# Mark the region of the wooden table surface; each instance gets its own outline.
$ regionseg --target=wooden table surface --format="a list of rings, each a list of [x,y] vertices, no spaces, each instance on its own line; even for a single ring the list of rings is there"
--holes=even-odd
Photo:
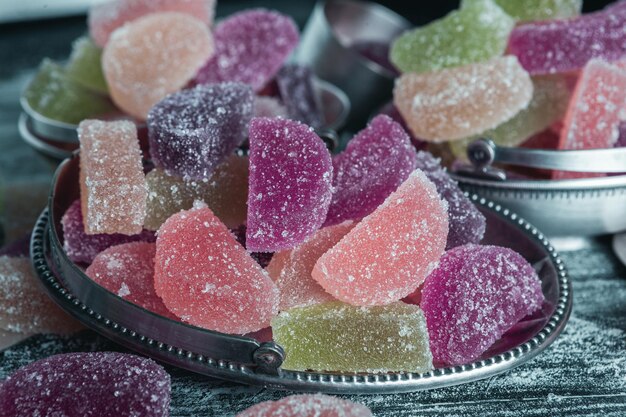
[[[626,417],[626,269],[611,252],[607,238],[584,242],[562,255],[572,277],[574,289],[574,310],[566,330],[556,342],[536,359],[505,374],[462,386],[410,394],[361,396],[345,396],[370,406],[376,416],[607,416]],[[46,198],[47,186],[55,164],[38,155],[20,140],[16,126],[19,113],[18,96],[25,82],[45,55],[59,60],[67,56],[71,41],[85,32],[84,17],[0,27],[0,179],[9,197],[2,221],[8,238],[12,239],[26,231],[32,218],[40,211]],[[169,367],[172,378],[171,416],[230,416],[260,401],[279,398],[288,394],[214,380]],[[76,351],[124,350],[89,330],[70,338],[47,335],[36,335],[0,352],[0,381],[20,366],[53,354]],[[278,8],[292,15],[300,23],[305,21],[312,5],[312,1],[300,2],[279,1]],[[223,16],[243,7],[269,4],[262,1],[231,1],[217,10]]]

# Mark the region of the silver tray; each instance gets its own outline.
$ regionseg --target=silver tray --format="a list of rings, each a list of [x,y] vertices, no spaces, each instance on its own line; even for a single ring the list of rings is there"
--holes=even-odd
[[[156,315],[122,299],[91,281],[78,266],[71,262],[62,249],[62,231],[59,220],[66,209],[79,195],[78,179],[79,165],[78,154],[60,164],[55,176],[48,207],[42,214],[33,231],[31,243],[31,257],[33,266],[48,293],[64,309],[87,326],[122,345],[153,358],[200,374],[246,384],[263,386],[268,388],[337,393],[387,393],[408,392],[461,384],[499,374],[524,363],[541,352],[554,341],[564,328],[572,307],[572,290],[565,267],[554,249],[542,233],[510,210],[476,195],[469,195],[487,218],[488,224],[484,242],[514,248],[534,265],[540,277],[546,302],[539,313],[525,319],[508,332],[476,362],[460,366],[436,369],[425,373],[353,374],[345,373],[296,372],[279,368],[286,354],[283,348],[272,342],[262,343],[250,338],[219,333],[184,324]]]

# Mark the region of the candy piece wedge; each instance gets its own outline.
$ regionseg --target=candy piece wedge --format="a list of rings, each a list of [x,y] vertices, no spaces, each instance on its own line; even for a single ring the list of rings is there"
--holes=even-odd
[[[428,333],[423,312],[416,306],[398,302],[386,306],[368,307],[357,307],[335,302],[291,309],[280,313],[272,322],[274,340],[284,348],[287,354],[282,368],[292,370],[300,370],[383,373],[396,371],[423,372],[432,369],[432,357],[429,347]]]
[[[406,73],[396,80],[394,91],[394,102],[400,112],[415,136],[427,141],[436,142],[462,139],[495,127],[513,117],[521,110],[527,107],[532,98],[533,86],[530,77],[514,57],[507,56],[480,63],[423,74]]]
[[[183,211],[172,216],[159,228],[155,261],[155,289],[168,309],[184,321],[197,326],[226,333],[243,334],[267,327],[272,317],[278,312],[279,294],[278,290],[265,271],[255,262],[224,225],[207,207],[198,206],[188,211]]]
[[[108,94],[108,89],[102,69],[101,60],[102,49],[93,43],[91,39],[87,37],[81,37],[74,41],[72,47],[72,52],[66,67],[66,76],[86,87],[103,94]]]
[[[527,0],[521,1],[499,0],[494,1],[509,15],[518,21],[537,21],[542,20],[565,19],[576,17],[580,15],[582,7],[583,0]]]
[[[331,199],[332,166],[331,157],[324,143],[310,127],[296,121],[274,118],[254,118],[250,124],[249,138],[250,142],[250,169],[247,224],[247,246],[250,251],[261,252],[271,252],[291,248],[301,243],[314,233],[324,222]]]
[[[374,118],[367,127],[356,135],[348,144],[345,151],[333,158],[333,184],[334,190],[325,225],[337,224],[347,220],[359,219],[365,217],[377,208],[409,175],[416,168],[416,153],[409,136],[400,125],[387,116],[379,115]]]
[[[324,289],[337,299],[350,304],[364,306],[389,304],[406,296],[419,286],[435,267],[445,248],[448,234],[448,222],[447,203],[441,200],[434,185],[421,170],[417,170],[373,212],[359,223],[331,249],[318,260],[311,275]]]
[[[197,70],[213,53],[213,38],[204,22],[186,14],[173,12],[151,14],[140,18],[116,30],[104,48],[102,59],[102,66],[111,96],[116,105],[129,114],[140,120],[145,120],[150,108],[168,95],[181,89],[193,76]]]
[[[372,417],[372,413],[366,406],[332,396],[320,394],[302,394],[300,395],[292,395],[276,401],[267,401],[259,403],[239,413],[236,417],[311,417],[315,416],[326,417]]]

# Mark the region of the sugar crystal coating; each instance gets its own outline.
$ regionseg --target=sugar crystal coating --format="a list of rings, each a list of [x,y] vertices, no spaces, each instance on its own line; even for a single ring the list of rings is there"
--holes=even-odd
[[[118,28],[145,15],[160,12],[176,12],[185,13],[199,19],[210,27],[213,21],[216,0],[114,0],[102,3],[90,8],[88,16],[88,24],[91,37],[98,46],[102,47],[106,45],[112,33]]]
[[[276,401],[267,401],[259,403],[239,413],[236,417],[372,417],[372,413],[366,406],[332,396],[320,394],[302,394],[298,395],[291,395]]]
[[[626,19],[626,2],[620,1],[610,8],[596,12],[583,15],[575,19],[555,20],[547,22],[529,23],[517,26],[511,33],[508,48],[509,52],[517,56],[522,66],[532,74],[558,73],[578,70],[584,67],[587,62],[595,57],[610,61],[618,60],[626,55],[626,33],[623,29]]]
[[[359,132],[348,144],[346,150],[333,158],[333,184],[334,190],[331,204],[326,218],[325,225],[331,225],[340,223],[346,220],[359,219],[364,217],[376,209],[416,168],[416,154],[409,136],[400,125],[387,116],[379,115],[374,118],[365,129]]]
[[[482,239],[484,235],[486,227],[486,219],[482,214],[463,192],[459,187],[457,182],[452,179],[440,164],[440,160],[436,159],[430,153],[421,151],[417,155],[417,168],[423,171],[427,178],[434,183],[441,198],[447,202],[448,206],[449,230],[447,239],[446,250],[451,248],[469,243],[479,243]]]
[[[311,128],[299,122],[276,118],[254,118],[250,124],[249,136],[250,146],[250,169],[247,226],[247,244],[250,251],[269,252],[291,248],[301,243],[314,233],[324,222],[331,199],[333,169],[330,155],[323,141],[315,134]]]
[[[498,5],[491,0],[465,0],[460,9],[453,11],[444,17],[421,27],[406,32],[394,41],[390,53],[390,58],[393,64],[402,72],[420,73],[485,61],[500,55],[505,51],[509,34],[514,26],[514,20],[507,15]]]
[[[429,276],[423,286],[420,305],[425,314],[430,336],[430,345],[435,363],[450,365],[467,364],[477,359],[512,326],[524,317],[540,308],[544,300],[541,288],[541,283],[534,269],[522,256],[510,249],[496,246],[482,246],[469,244],[452,249],[444,254],[439,265]]]
[[[430,73],[419,74],[407,73],[398,78],[394,90],[394,102],[414,135],[422,139],[435,142],[459,139],[483,132],[509,120],[530,103],[533,91],[532,81],[515,57],[507,56],[488,61]]]
[[[525,0],[523,1],[499,0],[494,1],[509,15],[518,21],[532,21],[573,18],[579,15],[581,11],[583,0]]]
[[[274,255],[274,252],[249,252],[251,257],[263,268],[267,267],[271,261]],[[246,234],[247,228],[245,224],[242,224],[236,228],[230,229],[230,231],[238,242],[245,248],[247,248],[246,243]]]
[[[287,118],[289,117],[288,112],[285,106],[277,99],[273,97],[261,96],[256,96],[254,103],[254,117],[280,117]]]
[[[307,66],[296,64],[287,64],[280,69],[276,76],[276,81],[281,99],[287,109],[290,118],[304,123],[316,129],[321,128],[324,123],[323,116],[321,109],[320,99],[317,94],[314,83],[314,75],[311,69]]]
[[[580,76],[568,108],[560,135],[559,149],[565,150],[569,149],[576,150],[603,148],[612,148],[619,138],[619,123],[626,119],[626,69],[593,58],[585,67]],[[604,174],[582,173],[559,171],[553,171],[553,179],[568,179],[586,177],[600,176]]]
[[[176,318],[165,306],[162,300],[156,293],[154,287],[154,259],[156,251],[155,243],[139,242],[132,242],[113,246],[98,254],[85,272],[91,279],[111,292],[128,301],[154,313],[171,318]]]
[[[351,304],[364,306],[389,304],[406,296],[419,286],[436,265],[444,251],[448,234],[448,222],[447,203],[441,200],[434,185],[421,170],[417,170],[372,213],[366,217],[318,260],[311,275],[323,288],[337,299]]]
[[[243,334],[267,327],[271,319],[278,312],[279,291],[264,270],[255,262],[224,225],[208,208],[200,206],[188,211],[183,211],[170,217],[159,229],[155,262],[155,290],[169,310],[186,322],[201,327],[226,333]]]
[[[256,91],[260,91],[274,76],[297,44],[299,39],[298,29],[294,21],[288,16],[272,11],[261,9],[251,9],[229,16],[216,26],[214,32],[216,50],[214,55],[198,72],[194,81],[199,84],[208,84],[229,81],[234,81],[249,84]]]
[[[215,169],[208,180],[187,180],[174,175],[169,175],[159,168],[154,169],[145,176],[148,189],[147,210],[145,225],[147,229],[156,230],[172,215],[181,210],[191,209],[195,200],[204,201],[221,221],[230,229],[245,223],[247,212],[248,178],[248,157],[232,155]]]
[[[139,146],[135,124],[128,121],[113,121],[85,120],[78,126],[78,135],[80,143],[80,184],[82,211],[86,234],[117,233],[132,235],[141,233],[146,211],[147,190],[142,165],[142,156]]]
[[[247,134],[248,124],[252,116],[254,97],[249,86],[239,83],[223,83],[214,85],[201,85],[169,95],[150,110],[147,122],[149,130],[150,151],[156,166],[163,168],[169,173],[190,179],[200,180],[209,178],[216,167],[221,163],[239,146],[244,142]]]
[[[19,369],[7,378],[0,386],[0,414],[7,416],[123,416],[164,417],[169,416],[170,391],[170,377],[162,367],[151,360],[134,355],[111,352],[93,352],[89,353],[72,353],[56,355],[34,362]]]
[[[38,333],[70,334],[82,328],[80,324],[58,307],[41,288],[39,280],[34,274],[30,261],[28,257],[11,257],[3,255],[0,259],[0,329],[15,333],[29,334]]]
[[[204,22],[186,14],[174,12],[166,12],[147,15],[131,22],[116,30],[104,48],[102,59],[102,66],[112,99],[121,109],[140,120],[145,120],[150,108],[169,94],[179,90],[191,79],[197,70],[213,53],[213,38]]]
[[[305,370],[378,373],[399,371],[414,372],[423,372],[432,369],[432,357],[429,347],[429,338],[424,314],[418,306],[410,305],[399,302],[384,306],[368,307],[357,307],[337,302],[331,302],[305,307],[294,308],[280,313],[272,322],[274,340],[286,350],[286,358],[282,366],[285,369],[301,371]]]
[[[149,242],[154,242],[156,239],[155,233],[144,229],[140,234],[128,235],[116,233],[112,234],[86,234],[83,219],[80,200],[78,199],[68,207],[61,220],[61,224],[63,229],[63,249],[72,262],[90,264],[97,254],[112,246],[127,243],[140,241]]]
[[[319,230],[305,242],[290,250],[282,251],[275,254],[266,269],[280,291],[281,300],[279,308],[282,311],[295,307],[302,307],[334,300],[313,278],[311,274],[317,260],[327,251],[340,241],[340,239],[354,227],[354,223],[347,221],[340,224],[323,228]]]
[[[72,45],[72,52],[66,67],[66,75],[70,78],[86,87],[103,94],[108,94],[108,89],[102,69],[101,60],[102,49],[93,43],[91,39],[87,37],[82,37],[75,40]]]

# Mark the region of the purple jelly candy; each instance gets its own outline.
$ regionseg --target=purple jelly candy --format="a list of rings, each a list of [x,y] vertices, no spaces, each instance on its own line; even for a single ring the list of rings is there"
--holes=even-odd
[[[197,84],[208,84],[229,81],[235,81],[250,84],[255,91],[260,91],[268,81],[272,79],[297,44],[299,39],[297,26],[291,18],[276,12],[262,9],[255,9],[234,14],[217,25],[214,30],[215,54],[198,72],[194,81]]]
[[[455,248],[445,253],[441,259],[439,265],[427,278],[422,289],[420,306],[425,314],[434,362],[446,365],[459,365],[469,363],[477,359],[510,328],[522,319],[540,308],[544,300],[540,281],[533,267],[519,254],[508,248],[493,246],[483,246],[470,244]]]
[[[626,1],[622,1],[609,8],[572,19],[530,23],[517,26],[510,35],[508,51],[517,56],[522,66],[532,75],[573,71],[581,69],[591,58],[601,58],[608,61],[618,60],[626,55],[626,33],[623,29],[626,24]]]
[[[400,124],[404,130],[408,133],[412,143],[417,150],[424,150],[427,146],[427,142],[415,137],[410,130],[401,114],[393,102],[394,101],[390,101],[380,109],[379,114],[387,115],[396,122]]]
[[[169,416],[170,390],[170,377],[162,367],[151,360],[134,355],[111,352],[94,352],[90,353],[73,353],[56,355],[34,362],[19,369],[5,380],[0,387],[0,416],[127,416],[158,417]]]
[[[258,252],[271,252],[291,248],[304,241],[320,227],[326,217],[331,198],[332,188],[332,163],[330,155],[323,141],[314,133],[313,129],[299,122],[277,118],[254,118],[250,124],[249,136],[250,146],[250,165],[247,228],[246,237],[248,250]]]
[[[288,118],[288,114],[287,110],[281,102],[277,98],[265,96],[256,96],[254,106],[254,117],[279,117]]]
[[[449,231],[446,250],[470,243],[479,243],[482,239],[484,235],[486,227],[486,222],[485,218],[472,202],[465,195],[459,187],[457,182],[453,180],[441,166],[440,161],[428,152],[420,151],[417,155],[417,168],[421,169],[425,174],[435,185],[440,196],[448,202],[449,227]]]
[[[156,242],[155,233],[144,229],[140,234],[134,235],[112,234],[99,234],[87,235],[85,232],[80,200],[77,200],[72,203],[63,216],[61,222],[63,228],[64,244],[64,248],[68,256],[72,262],[90,264],[95,257],[99,253],[112,246],[120,244],[140,241],[151,242]]]
[[[0,249],[0,256],[19,257],[25,257],[29,256],[30,245],[30,241],[31,235],[29,233],[14,241],[7,244]]]
[[[269,264],[273,256],[273,253],[263,252],[253,252],[249,255],[258,262],[257,263],[263,268],[266,268]],[[242,225],[235,229],[231,229],[230,231],[234,236],[237,241],[246,249],[246,225]]]
[[[348,144],[345,151],[333,158],[334,174],[333,182],[334,192],[326,220],[325,226],[338,224],[344,221],[363,218],[372,212],[393,192],[407,179],[409,175],[416,167],[416,152],[411,144],[409,136],[400,125],[387,116],[379,115],[374,118],[366,128],[358,133]]]
[[[202,85],[170,95],[153,107],[148,114],[147,123],[149,130],[150,151],[155,164],[171,175],[177,175],[186,179],[208,179],[216,167],[222,162],[239,146],[243,143],[246,137],[248,125],[253,113],[254,96],[250,87],[240,83],[223,83],[214,85]]]
[[[314,85],[313,76],[311,69],[305,66],[296,64],[288,64],[281,68],[276,77],[279,93],[283,103],[286,107],[290,118],[304,123],[316,129],[321,128],[324,123],[318,96]]]

